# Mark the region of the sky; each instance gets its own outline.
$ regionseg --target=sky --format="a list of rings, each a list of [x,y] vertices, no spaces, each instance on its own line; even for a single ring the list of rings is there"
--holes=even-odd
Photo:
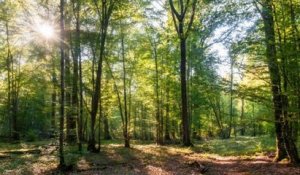
[[[229,50],[224,43],[219,42],[212,45],[210,49],[212,53],[217,53],[218,58],[219,58],[221,63],[219,64],[218,65],[217,73],[223,78],[225,78],[229,76],[230,72],[230,61]],[[254,25],[255,25],[255,21],[258,19],[253,19],[253,21],[242,21],[237,27],[232,29],[228,26],[226,26],[219,28],[214,32],[214,36],[212,37],[210,42],[212,42],[216,39],[220,38],[227,33],[228,30],[232,30],[234,30],[233,31],[230,36],[229,35],[231,41],[236,41],[243,38],[244,37],[246,37],[246,31]],[[235,74],[240,74],[239,70],[235,68],[234,71]],[[235,76],[238,80],[239,82],[239,76]]]

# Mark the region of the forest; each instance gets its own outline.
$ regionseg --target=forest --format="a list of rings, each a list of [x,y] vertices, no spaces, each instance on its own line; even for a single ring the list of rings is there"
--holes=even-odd
[[[55,174],[92,174],[175,175],[202,174],[219,175],[300,174],[300,64],[300,0],[0,0],[0,174],[8,175]]]

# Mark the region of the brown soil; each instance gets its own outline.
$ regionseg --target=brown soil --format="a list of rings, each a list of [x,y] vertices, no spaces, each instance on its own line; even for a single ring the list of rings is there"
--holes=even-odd
[[[179,147],[169,146],[143,145],[136,145],[129,149],[123,148],[123,145],[107,145],[102,148],[101,152],[97,154],[87,153],[82,156],[76,155],[68,161],[75,162],[75,164],[66,174],[99,175],[97,174],[110,175],[114,174],[143,175],[184,175],[193,174],[197,175],[201,174],[214,175],[300,175],[300,168],[291,166],[285,162],[276,163],[272,162],[272,154],[262,155],[237,157],[233,156],[225,157],[206,153],[199,151],[193,151],[192,149]],[[18,170],[9,170],[4,174],[59,174],[56,169],[57,165],[57,157],[53,154],[40,154],[30,161],[25,162],[27,166],[19,167]],[[72,155],[66,154],[66,157],[72,157]]]

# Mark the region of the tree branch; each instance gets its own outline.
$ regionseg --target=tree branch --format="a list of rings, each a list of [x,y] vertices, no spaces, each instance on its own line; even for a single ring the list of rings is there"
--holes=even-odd
[[[180,35],[179,30],[179,26],[178,26],[176,18],[172,10],[171,15],[172,13],[172,18],[174,23],[177,34]]]
[[[192,12],[190,20],[188,26],[187,30],[184,36],[185,40],[187,38],[188,34],[191,29],[194,19],[195,14],[196,4],[197,0],[193,0],[192,8]]]
[[[169,0],[170,5],[172,13],[176,14],[175,15],[178,20],[181,20],[181,16],[177,11],[174,6],[173,0]]]
[[[183,19],[187,11],[190,1],[191,0],[187,0],[186,5],[183,12],[182,13]]]

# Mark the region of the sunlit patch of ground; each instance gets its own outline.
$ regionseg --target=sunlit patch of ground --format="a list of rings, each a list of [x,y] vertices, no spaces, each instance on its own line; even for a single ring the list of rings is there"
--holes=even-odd
[[[102,145],[101,152],[96,154],[86,152],[80,153],[76,151],[77,147],[66,147],[65,159],[68,164],[74,164],[73,170],[64,174],[74,174],[92,175],[105,174],[148,175],[182,175],[193,174],[197,175],[201,174],[216,175],[222,174],[235,175],[287,175],[285,174],[294,175],[300,174],[300,168],[289,166],[286,162],[274,163],[272,161],[274,153],[272,152],[271,142],[266,141],[262,142],[254,138],[247,139],[243,138],[236,139],[222,140],[214,140],[196,143],[194,147],[187,148],[176,145],[159,146],[155,144],[141,144],[137,143],[133,144],[131,148],[124,148],[122,142]],[[1,158],[0,170],[0,174],[14,174],[18,175],[29,174],[58,174],[56,168],[58,164],[57,152],[55,146],[50,146],[44,147],[25,144],[26,145],[13,146],[0,151],[2,155],[4,151],[32,149],[38,148],[42,150],[40,154],[31,154],[11,155]],[[236,149],[238,153],[233,152]],[[227,154],[224,149],[228,150]],[[204,166],[205,171],[202,171]]]

